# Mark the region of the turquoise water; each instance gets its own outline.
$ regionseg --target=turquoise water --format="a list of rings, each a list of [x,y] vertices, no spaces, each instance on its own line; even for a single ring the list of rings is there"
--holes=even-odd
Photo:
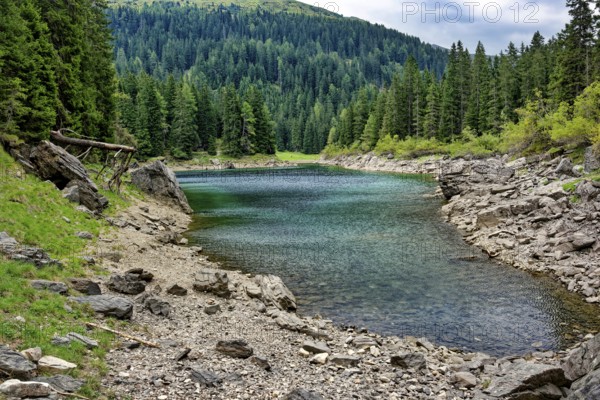
[[[597,326],[596,311],[549,279],[537,277],[488,260],[476,249],[465,244],[455,228],[443,222],[439,213],[442,200],[425,198],[435,190],[436,184],[427,177],[358,172],[314,166],[296,168],[179,173],[178,178],[195,212],[195,218],[188,236],[193,244],[203,246],[206,254],[230,268],[250,273],[279,275],[298,297],[300,314],[318,314],[339,324],[368,328],[383,334],[424,336],[439,344],[499,355],[530,352],[536,349],[560,349],[575,333],[574,328]]]

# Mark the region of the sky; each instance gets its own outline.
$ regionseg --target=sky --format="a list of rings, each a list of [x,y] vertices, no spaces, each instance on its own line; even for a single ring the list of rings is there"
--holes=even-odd
[[[426,42],[449,48],[453,42],[461,40],[473,54],[478,41],[482,42],[488,54],[497,54],[508,46],[510,40],[518,46],[523,42],[527,45],[535,32],[539,30],[547,40],[563,29],[570,18],[564,0],[540,0],[536,1],[522,0],[458,0],[454,1],[440,0],[370,0],[299,0],[305,3],[317,6],[348,16],[353,16],[375,23],[379,23],[402,32],[418,37]]]

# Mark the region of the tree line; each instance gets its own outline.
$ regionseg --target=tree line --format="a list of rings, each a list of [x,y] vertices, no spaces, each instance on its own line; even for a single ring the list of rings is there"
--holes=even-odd
[[[478,136],[499,134],[506,125],[518,123],[520,109],[536,99],[545,99],[548,107],[556,109],[563,103],[565,111],[587,87],[600,78],[600,21],[590,1],[580,0],[567,0],[571,20],[558,35],[547,40],[537,31],[533,36],[530,43],[517,46],[511,42],[497,57],[487,57],[482,42],[478,43],[474,56],[459,42],[453,44],[449,53],[447,67],[441,79],[427,71],[420,72],[414,58],[409,58],[401,74],[396,74],[385,89],[367,96],[364,88],[359,92],[349,106],[343,109],[334,121],[328,142],[333,148],[352,148],[365,151],[374,150],[380,140],[428,139],[449,143],[465,134]],[[595,1],[596,12],[600,12],[600,1]]]
[[[124,138],[133,135],[129,140],[137,145],[140,157],[154,157],[164,155],[167,151],[175,158],[190,159],[194,151],[206,151],[212,155],[216,155],[218,146],[223,154],[236,157],[258,153],[274,154],[276,149],[274,123],[262,94],[255,86],[251,86],[241,95],[232,83],[224,87],[215,94],[207,84],[195,84],[185,79],[176,80],[172,74],[164,82],[144,73],[137,75],[129,73],[120,80],[117,94],[118,116],[118,132],[122,132]]]

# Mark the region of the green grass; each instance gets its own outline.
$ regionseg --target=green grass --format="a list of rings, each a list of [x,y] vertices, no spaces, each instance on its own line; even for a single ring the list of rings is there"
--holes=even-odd
[[[277,158],[281,161],[294,163],[311,162],[316,162],[320,159],[321,155],[319,154],[305,154],[297,152],[277,152]]]
[[[86,246],[95,244],[75,236],[76,232],[87,231],[97,236],[109,228],[104,221],[75,210],[76,205],[63,198],[61,192],[50,183],[25,174],[19,165],[0,147],[0,231],[5,231],[23,244],[43,248],[52,257],[61,260],[62,266],[52,266],[39,269],[32,265],[7,260],[0,255],[0,342],[18,350],[39,346],[45,355],[52,355],[79,365],[72,375],[87,382],[80,394],[95,399],[100,390],[100,377],[108,371],[104,359],[113,339],[112,334],[97,331],[86,332],[85,322],[95,320],[94,314],[84,306],[68,303],[73,311],[66,311],[66,297],[48,292],[33,290],[28,282],[33,279],[42,279],[65,282],[69,277],[82,277],[100,271],[90,270],[79,258],[86,253]],[[56,335],[63,336],[70,332],[77,332],[96,339],[100,345],[97,349],[89,350],[77,343],[64,347],[52,345],[51,340]],[[111,202],[110,212],[115,212],[128,204],[126,198],[101,189]],[[136,192],[130,188],[124,187],[126,196]],[[114,326],[116,321],[107,320],[102,322]],[[23,318],[25,322],[17,321],[16,316]]]

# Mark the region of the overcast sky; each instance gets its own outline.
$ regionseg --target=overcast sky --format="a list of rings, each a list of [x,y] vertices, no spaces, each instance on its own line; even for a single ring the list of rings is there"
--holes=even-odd
[[[529,43],[534,32],[539,30],[546,40],[564,28],[565,23],[569,20],[565,0],[540,0],[536,1],[500,0],[460,0],[456,1],[438,0],[419,0],[415,1],[399,0],[337,0],[333,1],[323,0],[300,0],[306,3],[319,6],[339,13],[345,16],[353,16],[396,29],[401,32],[416,36],[427,42],[449,48],[454,41],[462,40],[471,52],[475,50],[478,40],[482,41],[488,54],[496,54],[507,47],[509,41],[513,41],[518,47],[521,42]]]

